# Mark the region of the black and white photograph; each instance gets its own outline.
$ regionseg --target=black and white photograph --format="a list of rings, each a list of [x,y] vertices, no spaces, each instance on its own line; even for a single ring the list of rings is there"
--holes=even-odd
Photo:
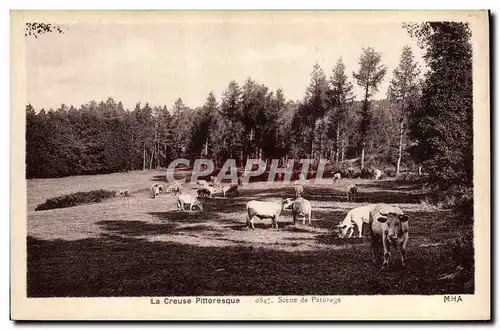
[[[13,197],[11,220],[12,319],[311,319],[345,320],[402,319],[488,320],[490,316],[490,250],[489,11],[143,11],[11,11],[11,69],[12,125],[11,186]],[[139,306],[136,315],[122,314],[132,306]],[[400,311],[398,304],[420,306]]]

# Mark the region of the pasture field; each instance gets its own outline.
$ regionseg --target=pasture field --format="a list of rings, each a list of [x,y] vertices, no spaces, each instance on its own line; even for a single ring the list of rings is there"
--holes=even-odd
[[[72,297],[222,295],[296,295],[453,294],[474,292],[474,281],[439,279],[456,270],[457,258],[447,244],[457,237],[457,220],[451,211],[438,210],[420,202],[426,197],[419,184],[390,180],[355,180],[343,179],[336,183],[304,185],[304,195],[313,205],[312,225],[293,225],[291,211],[283,211],[278,230],[271,229],[271,220],[256,221],[256,230],[245,230],[245,205],[250,199],[270,200],[294,196],[293,184],[255,182],[241,187],[239,197],[222,197],[220,193],[211,199],[203,199],[204,211],[178,212],[173,194],[163,193],[155,199],[150,198],[149,189],[152,183],[164,181],[164,172],[148,171],[89,176],[28,180],[27,297]],[[337,239],[335,227],[350,209],[365,203],[391,203],[401,207],[410,217],[410,237],[407,249],[408,265],[402,269],[398,256],[392,255],[389,270],[383,270],[373,264],[371,247],[367,229],[363,238]],[[69,193],[94,189],[129,189],[133,196],[111,198],[100,203],[36,212],[35,207],[49,198]],[[360,187],[359,199],[354,203],[346,203],[345,187],[354,180]]]

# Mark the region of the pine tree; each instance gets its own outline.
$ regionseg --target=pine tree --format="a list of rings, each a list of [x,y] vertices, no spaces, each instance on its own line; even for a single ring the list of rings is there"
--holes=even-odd
[[[365,146],[367,138],[367,134],[370,128],[370,121],[371,117],[370,108],[370,100],[374,92],[378,91],[379,84],[381,83],[386,73],[387,69],[385,65],[380,64],[381,60],[381,54],[376,52],[374,48],[369,47],[367,48],[363,48],[359,61],[360,68],[358,72],[353,72],[353,76],[356,80],[358,85],[363,88],[363,92],[362,117],[360,129],[360,133],[361,139],[360,143],[361,147],[361,169],[364,169]]]

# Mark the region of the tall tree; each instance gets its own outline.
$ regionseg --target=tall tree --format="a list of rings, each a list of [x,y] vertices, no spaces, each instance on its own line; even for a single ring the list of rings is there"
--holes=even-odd
[[[349,81],[345,71],[345,66],[341,58],[339,58],[334,66],[332,75],[330,79],[331,89],[328,94],[328,103],[331,110],[329,115],[331,124],[333,124],[333,131],[335,139],[335,161],[338,163],[341,149],[341,145],[340,141],[341,137],[341,127],[346,119],[346,112],[349,105],[354,101],[353,84]]]
[[[310,157],[313,158],[315,153],[315,129],[318,124],[317,121],[323,118],[327,110],[327,96],[329,89],[328,80],[323,70],[319,64],[315,63],[312,71],[310,74],[310,82],[306,89],[306,93],[304,102],[304,106],[306,107],[304,122],[303,122],[309,131]]]
[[[423,161],[433,181],[440,184],[441,188],[445,188],[455,185],[464,185],[472,187],[473,181],[473,110],[472,103],[473,99],[472,88],[472,47],[470,42],[471,32],[468,23],[452,22],[428,22],[420,24],[409,24],[405,25],[411,35],[419,39],[419,44],[424,50],[424,59],[429,69],[425,75],[420,105],[412,114],[410,122],[410,134],[417,142],[418,155]]]
[[[361,169],[364,169],[365,146],[367,138],[367,133],[370,127],[370,119],[371,115],[370,110],[370,100],[373,95],[373,93],[378,91],[379,84],[382,82],[387,70],[387,66],[380,64],[381,60],[381,54],[376,52],[374,48],[370,47],[366,48],[363,48],[359,61],[360,68],[358,72],[353,72],[353,76],[356,80],[358,85],[363,88],[363,94],[362,117],[360,130],[361,136]]]
[[[244,140],[243,135],[245,131],[244,126],[242,123],[242,93],[241,89],[236,81],[231,81],[228,86],[228,87],[223,93],[221,103],[219,110],[221,115],[217,126],[219,131],[217,139],[219,140],[221,145],[218,151],[222,158],[233,158],[237,155],[240,154],[244,147]]]
[[[393,72],[393,78],[391,79],[387,94],[389,99],[399,110],[399,130],[398,155],[396,169],[396,175],[400,175],[400,170],[403,147],[403,141],[406,134],[407,117],[410,110],[408,107],[411,103],[411,98],[417,98],[420,69],[418,64],[415,59],[412,51],[409,46],[404,46],[402,52],[398,66]]]

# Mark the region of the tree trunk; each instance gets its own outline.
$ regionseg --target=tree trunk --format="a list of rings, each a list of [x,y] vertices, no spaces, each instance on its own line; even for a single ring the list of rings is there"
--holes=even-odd
[[[335,156],[335,162],[338,163],[339,159],[339,146],[340,130],[340,126],[341,125],[337,124],[336,134],[335,151],[336,149]]]
[[[418,173],[420,177],[422,174],[422,167],[421,164],[418,168]]]
[[[314,141],[314,133],[312,133],[311,145],[310,154],[310,159],[313,159]]]
[[[155,153],[155,149],[153,149],[150,160],[150,164],[149,168],[150,170],[152,169],[153,161]]]
[[[344,139],[342,139],[341,144],[341,162],[345,161],[344,160],[345,150]]]
[[[365,149],[365,145],[363,141],[362,145],[361,154],[361,165],[360,163],[361,170],[364,169],[364,163]]]
[[[396,170],[396,176],[399,176],[400,174],[400,168],[402,156],[402,147],[404,131],[404,120],[401,120],[400,129],[399,143],[398,150],[398,156]]]
[[[143,171],[145,171],[146,167],[146,151],[145,144],[144,142],[143,149]]]

